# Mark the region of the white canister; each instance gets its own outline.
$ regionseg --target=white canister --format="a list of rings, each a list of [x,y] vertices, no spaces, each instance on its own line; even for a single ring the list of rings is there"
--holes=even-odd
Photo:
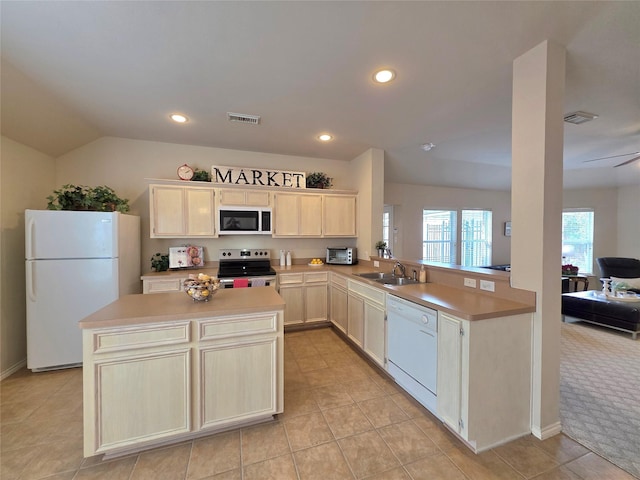
[[[285,254],[284,250],[280,250],[280,266],[285,266]]]
[[[291,266],[292,264],[291,252],[289,251],[287,251],[286,258],[286,264],[287,266]]]

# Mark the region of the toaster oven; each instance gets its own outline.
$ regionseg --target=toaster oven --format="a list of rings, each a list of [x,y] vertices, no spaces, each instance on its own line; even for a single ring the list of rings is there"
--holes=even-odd
[[[357,249],[354,247],[328,247],[326,251],[326,264],[354,265],[357,264]]]

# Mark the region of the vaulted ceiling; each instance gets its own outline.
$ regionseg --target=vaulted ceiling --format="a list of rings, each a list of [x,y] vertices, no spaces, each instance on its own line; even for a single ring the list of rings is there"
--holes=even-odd
[[[640,148],[640,2],[584,2],[340,1],[336,2],[98,1],[75,2],[57,1],[1,1],[2,107],[2,134],[56,157],[102,135],[342,160],[350,160],[371,147],[384,149],[386,181],[508,190],[510,183],[511,145],[511,89],[513,60],[548,38],[567,47],[565,113],[581,110],[597,114],[598,118],[582,125],[565,124],[564,168],[566,188],[640,184],[640,161],[613,169]],[[380,67],[394,68],[397,77],[387,85],[374,84],[371,74]],[[261,116],[259,126],[228,122],[227,111]],[[188,115],[189,123],[174,125],[167,116],[175,111]],[[319,133],[330,132],[335,139],[324,144],[316,139]],[[419,147],[429,141],[437,145],[427,153]],[[617,157],[594,162],[584,161],[611,156]]]

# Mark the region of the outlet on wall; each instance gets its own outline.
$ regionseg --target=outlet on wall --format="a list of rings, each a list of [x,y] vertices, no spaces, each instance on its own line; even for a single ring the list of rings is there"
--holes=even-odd
[[[476,279],[468,278],[464,278],[464,286],[468,287],[475,288],[477,287],[477,283]]]
[[[494,292],[495,290],[495,282],[492,281],[482,280],[480,282],[480,289],[482,290]]]
[[[375,267],[379,267],[379,261],[375,260],[373,262],[373,266]]]

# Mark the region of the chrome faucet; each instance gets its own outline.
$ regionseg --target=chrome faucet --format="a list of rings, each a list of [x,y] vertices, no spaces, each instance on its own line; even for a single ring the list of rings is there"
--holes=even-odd
[[[398,261],[397,261],[394,266],[392,272],[392,276],[397,276],[396,273],[396,269],[399,268],[402,275],[401,276],[403,279],[406,275],[406,271],[405,266]]]

